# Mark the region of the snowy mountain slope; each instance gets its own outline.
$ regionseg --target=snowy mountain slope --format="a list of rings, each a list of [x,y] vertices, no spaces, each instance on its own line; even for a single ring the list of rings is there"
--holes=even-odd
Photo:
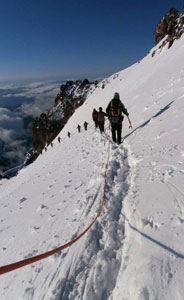
[[[1,210],[0,222],[1,226],[1,248],[0,265],[4,265],[54,248],[72,239],[89,225],[97,213],[104,186],[104,171],[108,153],[108,145],[110,141],[110,158],[107,176],[107,188],[104,208],[102,214],[91,230],[79,242],[58,254],[34,264],[1,276],[0,288],[0,299],[42,299],[125,300],[183,299],[184,291],[183,284],[184,244],[183,239],[184,229],[184,192],[183,188],[184,170],[184,144],[183,137],[184,89],[183,85],[184,75],[183,56],[184,36],[169,49],[165,48],[160,52],[158,45],[139,63],[106,79],[103,88],[99,86],[80,108],[76,111],[60,134],[62,140],[60,144],[55,139],[54,147],[50,148],[31,165],[21,171],[19,175],[9,181],[3,180],[0,184],[1,198],[0,202]],[[104,136],[95,131],[91,118],[92,109],[101,106],[105,109],[115,91],[119,92],[129,112],[133,125],[133,130],[128,130],[128,123],[125,118],[123,131],[124,143],[118,147],[109,139],[108,120],[106,124],[106,132]],[[76,128],[78,124],[82,125],[87,120],[90,124],[89,130],[78,133]],[[66,138],[69,130],[72,134],[71,138]],[[156,49],[156,55],[151,56]]]
[[[87,226],[93,218],[98,207],[103,188],[103,184],[104,180],[103,175],[104,165],[106,161],[106,147],[104,147],[105,139],[100,137],[99,133],[95,133],[94,129],[90,129],[88,138],[87,132],[81,133],[79,138],[78,134],[74,134],[70,140],[66,141],[66,145],[57,144],[41,157],[37,161],[37,163],[22,171],[18,177],[16,183],[14,179],[4,183],[4,192],[1,194],[4,200],[2,207],[2,216],[7,216],[1,219],[3,225],[1,242],[3,246],[2,250],[6,257],[12,257],[12,250],[16,239],[17,251],[15,248],[13,256],[14,260],[18,260],[26,257],[26,255],[34,255],[65,243]],[[45,262],[44,272],[42,262],[32,267],[27,267],[15,272],[21,274],[20,286],[24,286],[22,295],[17,280],[14,280],[15,273],[5,274],[2,279],[1,284],[5,283],[4,291],[1,296],[10,299],[12,294],[17,294],[22,299],[26,298],[30,299],[35,298],[42,299],[55,299],[55,294],[58,286],[60,295],[63,285],[65,289],[63,293],[67,298],[67,282],[65,276],[70,270],[72,276],[78,262],[77,256],[81,255],[85,248],[85,238],[71,248]],[[112,203],[108,202],[112,211],[109,216],[115,221],[114,225],[108,220],[104,220],[105,225],[99,225],[93,229],[88,237],[88,242],[87,253],[83,259],[89,273],[88,258],[95,260],[96,252],[96,248],[101,247],[97,245],[102,235],[102,231],[98,227],[108,226],[108,221],[112,226],[111,231],[117,231],[116,226],[116,214],[112,208]],[[106,246],[111,249],[105,251],[111,255],[120,248],[121,240],[117,237],[113,235],[109,240],[114,240],[114,245]],[[116,159],[110,163],[113,168],[109,175],[112,181],[120,165],[116,166]],[[38,288],[31,282],[39,277],[40,282]],[[63,274],[56,275],[58,268],[63,268]],[[49,291],[49,287],[51,291],[51,296],[45,295],[45,288]],[[116,153],[119,161],[125,157]],[[9,228],[6,229],[6,224],[10,218]],[[106,289],[112,280],[104,285]],[[6,284],[12,288],[6,290]],[[84,276],[83,283],[88,280]],[[93,293],[89,299],[93,299],[94,295]],[[22,239],[18,238],[21,232]],[[76,267],[81,269],[81,264]],[[116,238],[119,242],[116,246]],[[102,149],[98,148],[101,143]],[[105,260],[104,265],[108,265]],[[31,271],[26,272],[27,268]],[[60,160],[61,164],[57,164]],[[43,283],[43,291],[41,286]]]

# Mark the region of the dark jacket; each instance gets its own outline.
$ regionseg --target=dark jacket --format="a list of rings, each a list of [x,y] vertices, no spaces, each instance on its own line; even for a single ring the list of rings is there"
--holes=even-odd
[[[93,121],[97,121],[98,119],[98,111],[94,109],[92,115]]]

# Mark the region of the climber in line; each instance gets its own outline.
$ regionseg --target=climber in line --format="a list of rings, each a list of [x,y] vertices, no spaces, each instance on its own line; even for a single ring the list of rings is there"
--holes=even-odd
[[[84,127],[87,132],[87,128],[88,124],[85,120],[83,127],[84,125]]]
[[[124,117],[122,114],[122,113],[126,115],[128,119],[129,123],[129,128],[132,128],[132,125],[129,116],[129,114],[123,103],[121,102],[119,93],[116,92],[114,95],[113,99],[110,101],[106,109],[106,112],[109,117],[110,122],[111,124],[111,128],[112,138],[115,143],[121,144],[122,125],[122,124]]]
[[[92,114],[92,118],[95,124],[95,129],[98,128],[98,111],[95,109],[94,109]]]
[[[81,126],[79,125],[77,127],[79,133],[81,130]]]
[[[104,126],[105,120],[105,116],[109,116],[104,112],[103,111],[102,107],[99,107],[98,118],[98,125],[101,133],[104,132]]]

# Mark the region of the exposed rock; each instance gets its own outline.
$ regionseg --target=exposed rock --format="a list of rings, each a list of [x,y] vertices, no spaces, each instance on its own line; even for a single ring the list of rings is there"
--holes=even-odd
[[[168,13],[169,14],[164,15],[155,29],[154,32],[155,43],[158,44],[164,38],[163,42],[160,47],[161,48],[168,44],[169,49],[172,45],[175,39],[179,39],[180,38],[184,31],[184,6],[180,14],[175,8],[171,8]],[[154,54],[151,55],[154,56]]]
[[[33,138],[33,145],[34,153],[38,153],[41,154],[43,150],[51,143],[63,128],[76,109],[83,104],[87,97],[87,95],[93,91],[97,85],[97,82],[90,83],[87,78],[82,81],[81,80],[73,81],[68,81],[60,87],[60,93],[56,96],[55,101],[55,105],[47,114],[43,113],[33,122],[32,130]]]

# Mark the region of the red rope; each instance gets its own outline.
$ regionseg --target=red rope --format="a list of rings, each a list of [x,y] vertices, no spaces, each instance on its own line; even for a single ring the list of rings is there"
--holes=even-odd
[[[17,269],[33,263],[48,257],[70,246],[76,242],[93,226],[97,219],[100,215],[102,211],[104,204],[105,195],[106,191],[107,179],[107,171],[109,162],[110,152],[110,142],[109,144],[107,161],[105,166],[104,183],[104,189],[102,197],[101,196],[100,206],[98,210],[98,212],[95,218],[89,226],[80,234],[74,239],[67,243],[57,248],[42,254],[32,257],[26,259],[7,265],[0,267],[0,275],[4,274],[6,273]]]

